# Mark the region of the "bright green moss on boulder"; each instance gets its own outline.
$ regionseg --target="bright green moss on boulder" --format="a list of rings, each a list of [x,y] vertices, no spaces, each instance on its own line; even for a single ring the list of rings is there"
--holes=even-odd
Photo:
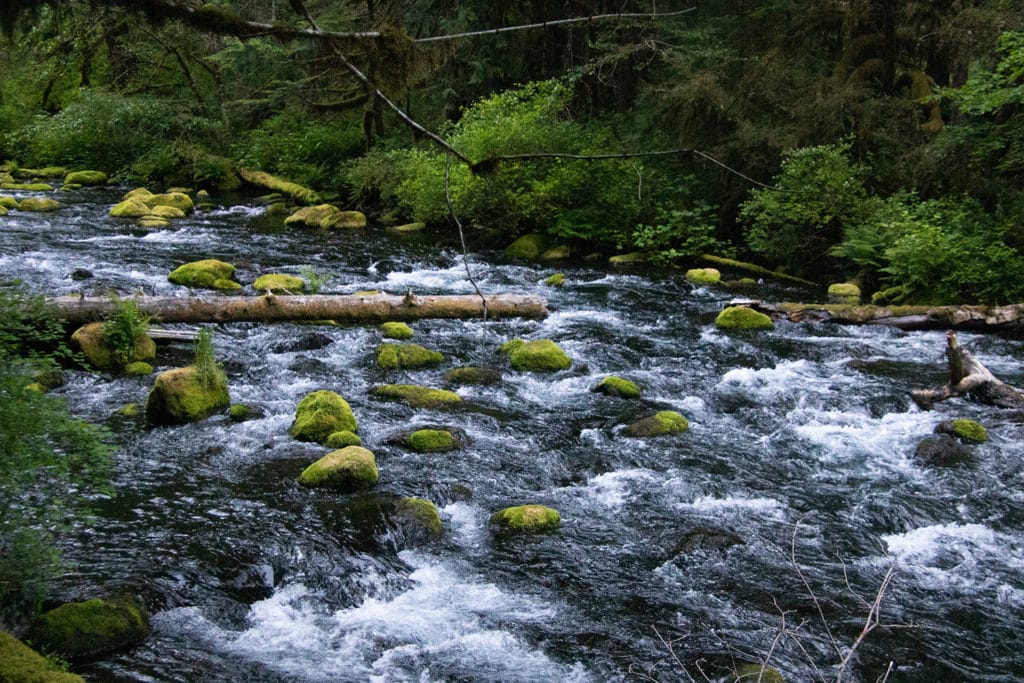
[[[685,278],[688,282],[698,285],[713,285],[718,284],[721,280],[721,274],[718,269],[710,268],[697,268],[686,271]]]
[[[399,501],[396,507],[396,514],[400,521],[412,522],[420,526],[434,536],[440,536],[443,532],[443,525],[436,505],[432,502],[424,499],[409,497]]]
[[[66,168],[62,166],[47,166],[40,168],[18,168],[13,171],[14,175],[19,178],[57,178],[65,176],[67,172]]]
[[[968,419],[956,419],[951,422],[952,433],[965,441],[973,443],[984,443],[987,439],[987,431],[985,427],[976,421]]]
[[[127,403],[122,406],[116,411],[116,415],[123,417],[135,417],[143,413],[143,406],[137,403]]]
[[[219,278],[214,281],[211,288],[220,291],[236,291],[241,289],[242,285],[234,280]]]
[[[461,402],[461,397],[454,392],[415,385],[395,384],[376,387],[372,393],[379,398],[399,400],[403,401],[415,408],[435,408]]]
[[[617,255],[610,257],[608,261],[609,265],[616,266],[633,265],[643,263],[648,260],[647,254],[640,252],[631,252],[629,253]]]
[[[550,276],[544,280],[544,284],[548,286],[557,287],[563,286],[565,282],[565,277],[563,273],[557,273]]]
[[[235,267],[231,264],[214,259],[206,259],[185,264],[172,271],[167,277],[170,282],[192,288],[200,288],[217,289],[224,288],[225,284],[233,281]]]
[[[623,398],[638,398],[642,395],[639,387],[631,381],[617,376],[608,376],[602,380],[599,384],[594,387],[593,391]]]
[[[146,410],[147,419],[151,424],[166,425],[183,424],[204,419],[230,405],[230,399],[226,377],[222,374],[205,387],[194,365],[168,370],[158,374],[147,397]]]
[[[129,198],[122,201],[111,208],[109,214],[111,217],[124,218],[140,218],[150,214],[150,207],[145,204],[145,202],[138,198]]]
[[[0,217],[2,217],[8,215],[9,211],[8,209],[2,206],[0,206]]]
[[[835,283],[830,285],[827,292],[830,301],[840,303],[845,303],[856,304],[860,302],[861,296],[861,291],[859,287],[852,283]]]
[[[68,173],[64,179],[64,185],[75,184],[82,186],[97,186],[104,185],[108,182],[108,178],[107,174],[100,171],[94,171],[87,170],[83,171],[76,171]]]
[[[376,361],[378,366],[384,369],[415,369],[436,366],[444,361],[443,355],[439,352],[427,349],[415,344],[386,344],[381,345],[377,350]]]
[[[625,436],[645,438],[681,433],[687,431],[689,426],[685,417],[674,411],[662,411],[652,416],[641,419],[626,426],[623,432]]]
[[[259,276],[252,285],[255,290],[262,292],[269,290],[276,294],[294,294],[301,293],[305,287],[305,281],[299,277],[287,274],[268,274]]]
[[[362,444],[361,438],[353,432],[348,430],[341,430],[331,433],[326,440],[325,445],[330,448],[337,449],[344,448],[348,446],[358,446]]]
[[[506,354],[513,368],[518,371],[537,372],[554,372],[571,368],[572,362],[568,355],[554,342],[549,339],[536,340],[527,342],[520,339],[515,339],[508,342],[501,347],[501,353]]]
[[[414,334],[413,330],[406,323],[400,322],[386,322],[381,325],[382,334],[386,338],[401,340],[412,338]]]
[[[537,259],[547,246],[547,238],[541,234],[531,233],[523,236],[517,239],[505,249],[505,255],[510,258],[526,260],[532,260]]]
[[[194,205],[190,196],[182,192],[167,192],[169,193],[155,194],[148,196],[140,196],[139,198],[151,209],[158,206],[167,206],[179,209],[185,214],[193,213]]]
[[[426,224],[422,222],[414,222],[386,228],[390,232],[404,234],[408,234],[421,232],[426,228]]]
[[[57,201],[49,198],[39,197],[30,197],[20,201],[18,207],[19,211],[34,212],[51,212],[61,208],[61,204]]]
[[[148,617],[143,606],[133,598],[124,597],[105,599],[97,598],[75,603],[69,603],[44,613],[34,621],[26,636],[35,645],[70,659],[84,659],[116,651],[144,639],[149,633]]]
[[[326,230],[339,229],[358,229],[365,228],[367,224],[366,216],[362,212],[356,211],[339,211],[324,218],[320,223],[319,227]]]
[[[495,368],[476,366],[467,366],[451,369],[445,375],[445,381],[451,384],[464,385],[489,385],[501,383],[502,379],[500,371]]]
[[[84,683],[84,679],[77,675],[60,670],[55,663],[24,644],[12,635],[4,631],[0,631],[0,681],[7,683]]]
[[[407,445],[413,450],[421,453],[438,452],[445,452],[458,449],[460,445],[457,439],[449,431],[432,429],[421,429],[410,434],[406,441]]]
[[[544,261],[555,261],[568,259],[570,255],[570,247],[567,245],[559,245],[550,248],[542,252],[538,257],[539,260]]]
[[[554,509],[540,505],[523,505],[505,508],[493,514],[490,520],[491,524],[504,531],[519,533],[551,532],[557,530],[560,525],[560,514]]]
[[[770,317],[764,314],[744,306],[731,306],[719,313],[714,324],[721,329],[756,330],[773,329],[774,325]]]
[[[240,422],[250,418],[255,414],[251,407],[245,404],[232,404],[229,409],[229,416],[232,420]]]
[[[0,195],[0,207],[7,209],[17,209],[19,205],[19,201],[15,197],[7,195]]]
[[[337,393],[327,390],[317,390],[304,397],[297,406],[295,418],[290,428],[290,433],[292,437],[301,441],[324,443],[332,433],[340,431],[357,432],[358,423],[348,403]]]
[[[45,183],[4,183],[0,185],[0,189],[16,191],[43,192],[54,191],[53,186]]]
[[[301,208],[284,220],[285,224],[289,226],[294,225],[315,228],[320,228],[324,221],[337,214],[341,213],[340,209],[330,204],[321,204],[314,206],[309,206]]]
[[[114,349],[107,342],[104,330],[105,324],[97,322],[87,324],[77,329],[72,335],[71,340],[73,345],[83,353],[91,366],[97,370],[114,371],[127,368],[117,356]],[[135,340],[131,356],[123,360],[128,363],[133,363],[139,361],[147,363],[155,358],[156,352],[156,346],[154,341],[146,335],[139,335]]]
[[[142,199],[153,196],[153,194],[148,188],[140,187],[130,191],[124,195],[123,199],[127,200],[132,199]]]
[[[152,365],[143,361],[134,361],[124,366],[124,373],[126,377],[145,376],[150,375],[155,371]]]
[[[333,451],[311,465],[300,474],[298,481],[302,485],[312,487],[325,487],[347,493],[371,489],[378,481],[379,473],[373,452],[359,446],[350,446],[342,449]]]
[[[164,219],[180,219],[186,216],[185,212],[174,206],[158,205],[149,209],[149,214],[146,215]]]

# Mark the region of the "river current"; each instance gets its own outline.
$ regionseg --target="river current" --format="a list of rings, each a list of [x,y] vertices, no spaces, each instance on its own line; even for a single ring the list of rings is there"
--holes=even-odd
[[[444,353],[441,369],[385,372],[376,367],[377,327],[237,324],[213,326],[215,349],[228,374],[232,401],[258,406],[261,417],[237,424],[223,414],[187,426],[155,428],[115,413],[127,402],[143,403],[153,378],[119,378],[73,370],[59,393],[75,414],[110,427],[118,447],[113,495],[95,500],[95,515],[77,525],[63,547],[68,566],[51,595],[58,601],[128,592],[142,596],[152,615],[153,633],[142,645],[84,666],[80,673],[96,681],[528,681],[715,680],[729,667],[765,658],[791,681],[834,680],[890,567],[895,578],[881,599],[881,623],[850,657],[846,679],[908,681],[1022,681],[1024,671],[1024,419],[1021,414],[952,399],[925,413],[909,401],[908,390],[943,383],[944,333],[782,322],[771,332],[731,335],[716,330],[712,320],[733,295],[724,289],[691,286],[677,273],[576,264],[552,267],[506,261],[493,245],[477,243],[469,261],[483,291],[540,294],[552,310],[544,321],[415,321],[415,342]],[[86,189],[56,194],[66,207],[49,215],[13,212],[0,220],[0,280],[19,278],[42,293],[195,294],[166,281],[169,271],[187,261],[216,257],[236,264],[239,281],[307,266],[334,274],[322,292],[471,293],[461,253],[433,234],[401,238],[379,228],[329,233],[288,229],[251,203],[217,207],[151,232],[106,214],[121,192]],[[328,449],[288,437],[297,401],[316,388],[336,390],[353,406],[364,445],[375,453],[382,474],[375,493],[428,498],[438,505],[445,529],[440,539],[417,539],[373,513],[372,498],[300,488],[295,477]],[[512,337],[554,339],[573,357],[574,369],[546,376],[506,371],[501,385],[457,388],[466,405],[454,411],[417,410],[371,397],[373,385],[402,382],[442,387],[445,369],[473,363],[501,364],[498,347]],[[942,419],[975,418],[989,429],[989,440],[959,466],[933,469],[914,460],[914,448]],[[487,526],[495,509],[537,502],[561,511],[562,529],[550,535],[498,537]],[[463,451],[418,455],[386,440],[412,425],[460,426],[472,441]],[[999,378],[1024,386],[1021,341],[967,334],[960,336]],[[632,418],[664,408],[682,412],[691,423],[688,433],[653,439],[626,439],[620,429]],[[608,373],[631,378],[643,388],[641,400],[629,401],[590,391]],[[157,370],[190,363],[189,346],[170,343],[158,351]],[[776,300],[822,296],[767,283],[753,295]],[[706,541],[708,532],[736,534],[744,542],[722,548]],[[541,284],[556,270],[567,277],[561,289]],[[94,273],[88,281],[69,278],[77,267]]]

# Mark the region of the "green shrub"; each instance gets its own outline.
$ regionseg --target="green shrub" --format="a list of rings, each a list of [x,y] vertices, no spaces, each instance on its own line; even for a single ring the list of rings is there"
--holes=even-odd
[[[139,311],[136,301],[132,299],[118,299],[111,317],[105,322],[102,330],[104,343],[108,346],[120,364],[124,365],[133,357],[136,347],[136,339],[147,334],[149,330],[150,317],[143,314]]]
[[[216,386],[226,384],[226,376],[221,366],[216,360],[212,342],[212,332],[207,328],[203,328],[198,333],[194,347],[194,365],[196,373],[196,377],[202,388],[208,390]]]

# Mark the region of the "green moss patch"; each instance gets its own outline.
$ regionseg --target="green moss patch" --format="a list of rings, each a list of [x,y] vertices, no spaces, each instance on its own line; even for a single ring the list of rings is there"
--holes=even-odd
[[[301,277],[287,274],[265,274],[257,278],[253,283],[253,289],[262,292],[269,290],[276,294],[297,294],[304,291],[306,283]]]
[[[721,279],[721,275],[720,271],[714,268],[699,268],[686,271],[685,278],[688,282],[698,285],[714,285],[720,283]]]
[[[140,196],[139,198],[151,209],[158,206],[166,206],[176,208],[180,210],[185,214],[193,213],[194,206],[190,196],[181,192],[167,192],[169,193],[155,194],[148,196]]]
[[[18,207],[19,211],[32,212],[51,212],[61,208],[60,202],[49,198],[33,197],[20,200]]]
[[[624,254],[616,255],[609,258],[608,263],[613,266],[621,266],[641,264],[648,260],[648,254],[641,252],[632,252]]]
[[[4,190],[38,192],[46,192],[54,190],[53,186],[43,183],[4,183],[0,185],[0,189]]]
[[[532,372],[552,372],[569,369],[573,363],[570,358],[556,343],[549,339],[536,340],[527,342],[520,339],[513,339],[502,346],[501,352],[507,355],[514,370]]]
[[[379,398],[403,401],[415,408],[436,408],[461,402],[461,396],[451,391],[430,388],[416,385],[393,384],[380,386],[373,389],[373,394]]]
[[[128,365],[123,365],[113,349],[107,341],[105,330],[105,323],[89,323],[77,329],[72,335],[71,340],[74,347],[81,351],[92,367],[98,370],[111,371],[119,370],[123,367],[127,373]],[[142,374],[151,374],[153,368],[147,364],[156,357],[156,346],[154,341],[146,335],[138,335],[134,341],[134,345],[131,355],[125,360],[129,365],[136,362],[142,362],[148,367],[149,371]],[[140,372],[144,369],[140,366],[135,366],[132,372]]]
[[[715,325],[721,329],[744,330],[752,330],[773,329],[774,325],[770,317],[764,314],[744,306],[729,306],[717,315]]]
[[[367,221],[366,217],[362,212],[356,211],[339,211],[324,218],[320,223],[319,227],[326,230],[339,229],[360,229],[367,227]]]
[[[99,171],[93,171],[87,170],[83,171],[76,171],[68,173],[64,178],[64,185],[75,184],[82,186],[98,186],[105,185],[108,181],[108,177],[106,173]]]
[[[430,350],[415,344],[385,344],[381,345],[377,350],[376,361],[378,366],[384,369],[415,369],[440,365],[445,359],[440,352]]]
[[[154,369],[152,365],[143,361],[134,361],[124,366],[124,373],[126,377],[147,376],[153,373]]]
[[[466,366],[449,370],[445,375],[445,381],[451,384],[460,385],[488,385],[499,384],[502,380],[501,372],[496,368],[476,366]]]
[[[214,259],[206,259],[185,264],[172,271],[168,276],[168,280],[173,283],[193,288],[224,289],[226,283],[238,284],[233,281],[235,267],[231,264]]]
[[[687,431],[689,426],[685,417],[674,411],[662,411],[652,416],[640,419],[626,426],[623,432],[624,436],[646,438],[681,433]]]
[[[559,529],[561,519],[559,513],[554,509],[540,505],[522,505],[505,508],[493,514],[490,520],[491,524],[500,529],[508,532],[523,533],[550,532]]]
[[[209,385],[203,385],[195,366],[165,370],[157,376],[147,398],[146,413],[148,421],[154,424],[182,424],[204,419],[231,404],[226,378],[222,375]]]
[[[399,521],[411,522],[421,527],[435,537],[443,534],[443,525],[436,505],[432,502],[424,499],[409,497],[399,501],[396,507],[396,515]]]
[[[557,273],[550,276],[543,281],[546,286],[559,287],[563,286],[565,282],[565,275],[561,273]]]
[[[987,429],[977,421],[962,418],[943,422],[938,425],[935,430],[936,432],[949,434],[954,436],[965,442],[977,444],[987,442]]]
[[[405,323],[401,322],[386,322],[381,325],[382,334],[385,338],[401,340],[409,339],[413,337],[414,333],[411,327]]]
[[[642,395],[639,387],[632,381],[616,376],[608,376],[602,380],[593,389],[594,392],[602,393],[623,398],[638,398]]]
[[[517,239],[505,249],[505,255],[510,258],[526,260],[532,260],[537,259],[547,246],[547,238],[543,235],[535,233],[530,233]]]
[[[315,228],[320,228],[324,221],[341,212],[337,207],[329,204],[321,204],[314,206],[310,206],[301,208],[284,220],[287,226],[299,226]]]
[[[19,201],[15,197],[7,195],[0,195],[0,208],[11,209],[17,209],[19,205]]]
[[[140,199],[136,197],[126,199],[117,204],[110,209],[109,215],[113,217],[122,218],[139,218],[150,215],[150,208]]]
[[[330,434],[327,438],[325,444],[328,448],[338,449],[350,446],[357,446],[362,445],[362,441],[360,437],[352,431],[344,430],[339,430]]]
[[[77,675],[60,670],[55,663],[27,646],[12,635],[4,631],[0,631],[0,681],[7,683],[84,683],[84,679]]]
[[[371,489],[378,482],[379,473],[373,452],[359,446],[351,446],[333,451],[308,467],[300,474],[298,481],[301,485],[313,487],[325,487],[347,493]]]
[[[38,617],[32,625],[27,635],[30,641],[48,651],[55,652],[70,659],[82,659],[116,651],[144,639],[149,633],[148,617],[141,603],[132,598],[97,599],[65,604]]]
[[[340,431],[357,432],[358,423],[348,403],[337,393],[327,390],[318,390],[309,394],[301,400],[296,409],[296,416],[290,428],[290,435],[298,440],[324,443],[331,434]]]
[[[446,430],[426,429],[420,429],[407,436],[406,443],[410,449],[421,453],[438,452],[445,452],[460,449],[460,443],[452,433]]]

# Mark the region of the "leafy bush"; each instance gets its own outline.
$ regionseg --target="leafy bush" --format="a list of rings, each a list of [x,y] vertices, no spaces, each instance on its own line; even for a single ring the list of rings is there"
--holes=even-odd
[[[105,343],[109,346],[120,363],[125,364],[133,356],[135,349],[135,342],[138,337],[146,335],[149,329],[150,318],[139,311],[136,301],[132,299],[118,299],[110,319],[105,322],[103,328],[103,335]]]
[[[59,564],[59,555],[53,538],[70,517],[85,510],[86,496],[102,487],[109,474],[112,450],[105,442],[105,432],[71,416],[63,400],[26,388],[40,371],[52,370],[54,359],[69,354],[62,341],[62,330],[41,300],[3,288],[0,292],[0,627],[13,628],[18,622],[38,609],[46,584]]]
[[[755,190],[740,209],[740,218],[747,226],[746,237],[749,248],[775,264],[783,264],[793,272],[806,273],[826,269],[824,261],[831,249],[842,240],[844,227],[861,223],[866,209],[867,193],[861,180],[862,170],[848,159],[848,144],[834,144],[795,149],[785,153],[780,174],[773,179],[773,187]]]

